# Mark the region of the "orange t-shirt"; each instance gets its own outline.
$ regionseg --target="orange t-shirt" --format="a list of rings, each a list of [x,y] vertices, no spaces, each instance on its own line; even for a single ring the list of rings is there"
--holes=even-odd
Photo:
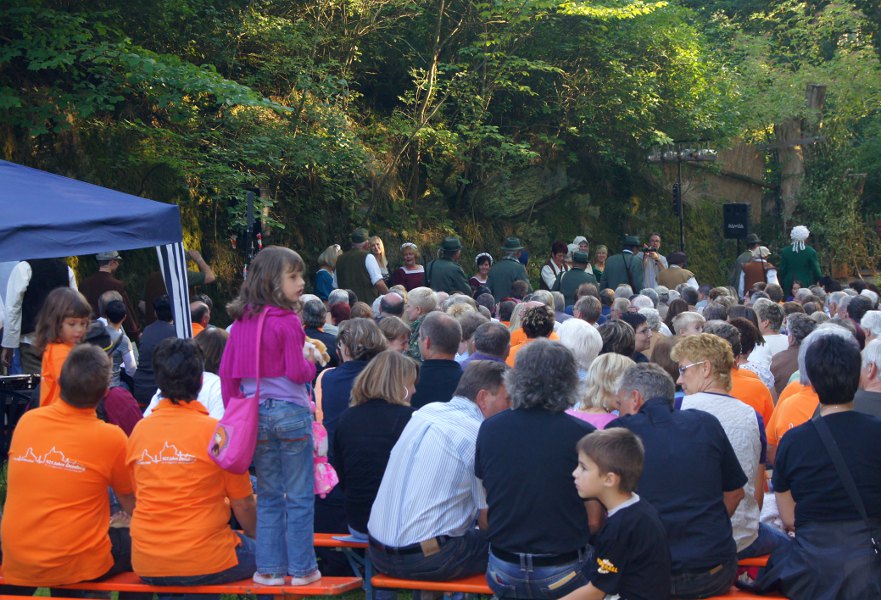
[[[785,388],[784,393],[791,388],[795,390],[784,398],[782,394],[775,408],[771,419],[766,428],[766,436],[769,445],[778,446],[783,435],[791,429],[806,422],[811,419],[819,403],[819,398],[811,386],[804,386],[797,382],[794,382]]]
[[[205,327],[200,324],[202,323],[198,323],[195,322],[191,323],[191,325],[193,338],[197,336],[204,331]]]
[[[221,469],[208,456],[207,448],[218,421],[208,416],[207,409],[197,401],[175,405],[164,398],[149,417],[143,419],[135,426],[128,443],[126,462],[134,480],[137,503],[131,523],[132,563],[135,573],[149,577],[190,576],[216,573],[237,565],[235,549],[241,541],[229,527],[230,511],[227,499],[242,499],[253,493],[248,473],[232,474]]]
[[[515,346],[523,344],[528,338],[522,328],[519,328],[511,332],[510,346],[513,350],[514,345]],[[547,339],[559,341],[559,337],[553,330]]]
[[[63,364],[74,345],[53,342],[48,344],[45,349],[42,360],[40,394],[40,407],[49,405],[60,399],[60,387],[59,380]]]
[[[132,485],[125,465],[126,435],[120,428],[97,419],[95,410],[77,408],[60,401],[25,413],[16,427],[9,452],[7,494],[2,526],[3,575],[7,583],[29,586],[50,586],[74,583],[100,577],[113,566],[108,530],[110,513],[108,487],[113,487],[118,494],[131,495]]]
[[[762,417],[763,421],[766,425],[771,419],[774,408],[773,400],[769,390],[754,373],[747,370],[742,370],[735,367],[731,373],[731,380],[732,386],[728,394],[753,407]]]

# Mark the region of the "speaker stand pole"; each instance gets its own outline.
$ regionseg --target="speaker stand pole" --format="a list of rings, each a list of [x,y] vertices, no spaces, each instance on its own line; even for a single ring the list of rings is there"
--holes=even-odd
[[[681,252],[685,252],[684,218],[685,206],[685,202],[680,200],[679,221],[679,248]],[[677,180],[678,188],[682,195],[682,167],[681,144],[677,152]]]

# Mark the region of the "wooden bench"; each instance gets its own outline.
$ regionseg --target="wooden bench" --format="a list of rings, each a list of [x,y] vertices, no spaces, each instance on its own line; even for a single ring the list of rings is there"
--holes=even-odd
[[[64,589],[104,591],[162,593],[215,594],[264,595],[281,596],[287,600],[314,596],[339,595],[360,588],[364,581],[359,577],[324,577],[319,581],[303,586],[265,586],[256,584],[250,579],[230,583],[193,586],[159,586],[147,584],[132,572],[119,574],[99,582],[86,582],[51,587],[55,589]],[[0,583],[6,583],[1,576]]]
[[[485,575],[481,574],[455,580],[443,582],[401,579],[378,573],[371,578],[372,587],[381,588],[436,591],[447,593],[459,592],[469,594],[492,596],[493,593],[487,583]],[[778,596],[760,596],[742,591],[733,587],[726,595],[715,597],[722,599],[755,599],[763,597],[773,598]],[[759,557],[740,560],[739,565],[743,567],[763,567],[767,563],[768,555]]]

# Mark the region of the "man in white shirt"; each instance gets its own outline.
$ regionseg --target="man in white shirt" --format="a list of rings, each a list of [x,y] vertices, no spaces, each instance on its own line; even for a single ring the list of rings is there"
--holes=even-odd
[[[453,397],[449,402],[430,403],[414,413],[393,449],[371,511],[368,527],[370,537],[369,556],[378,571],[394,577],[432,581],[449,580],[485,572],[488,555],[488,544],[486,534],[486,493],[474,470],[477,433],[484,419],[510,408],[510,401],[503,381],[506,365],[492,361],[473,361],[466,368]]]

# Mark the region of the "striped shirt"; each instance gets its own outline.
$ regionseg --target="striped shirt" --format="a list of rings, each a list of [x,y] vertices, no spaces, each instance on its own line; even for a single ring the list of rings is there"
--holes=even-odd
[[[414,413],[393,449],[371,512],[367,528],[372,537],[387,546],[400,547],[418,543],[439,535],[460,536],[475,526],[478,511],[487,508],[485,491],[474,473],[476,439],[483,417],[478,405],[464,397],[454,396],[449,402],[428,404]]]

